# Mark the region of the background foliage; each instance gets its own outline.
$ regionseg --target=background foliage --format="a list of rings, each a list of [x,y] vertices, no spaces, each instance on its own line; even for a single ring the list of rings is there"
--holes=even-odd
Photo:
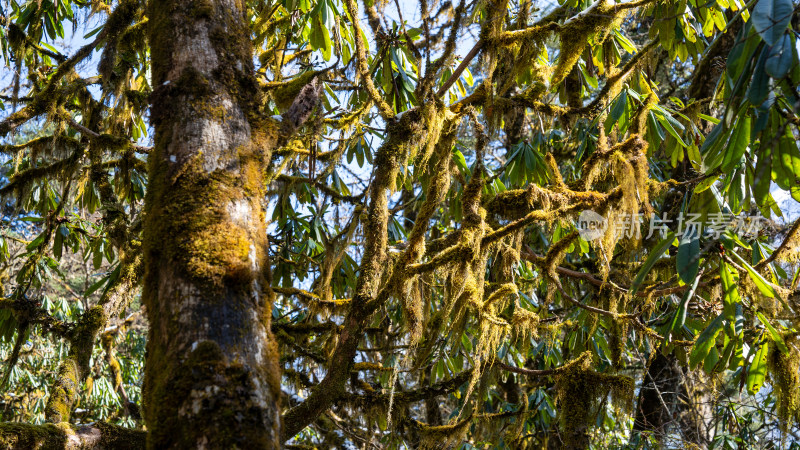
[[[303,125],[288,143],[274,152],[268,198],[274,284],[273,332],[280,343],[286,425],[295,448],[455,447],[463,448],[710,446],[716,448],[794,445],[800,411],[798,254],[800,242],[795,201],[800,201],[798,6],[790,0],[568,1],[556,4],[510,0],[383,2],[344,0],[247,1],[264,112]],[[80,401],[70,419],[78,424],[100,420],[142,428],[139,407],[146,325],[136,291],[113,297],[123,281],[138,285],[119,261],[120,248],[140,240],[143,200],[147,185],[149,66],[146,7],[139,0],[9,0],[0,6],[0,40],[4,61],[2,103],[2,205],[0,331],[3,421],[43,423],[56,372],[91,307],[114,300],[114,317],[92,345],[91,376],[80,385]],[[356,329],[358,348],[342,394],[319,416],[299,418],[299,408],[331,370],[347,317],[354,317],[365,258],[381,261],[376,295]],[[390,173],[385,235],[373,236],[370,185]],[[574,225],[584,209],[608,218],[609,229],[597,240],[585,241]],[[645,218],[640,234],[628,237],[614,231],[633,215]],[[724,225],[735,215],[766,224],[754,231]],[[295,115],[299,97],[312,108],[301,121]],[[674,219],[651,236],[652,217]],[[703,227],[692,234],[678,217],[691,217]],[[385,256],[369,250],[376,239],[388,245]]]

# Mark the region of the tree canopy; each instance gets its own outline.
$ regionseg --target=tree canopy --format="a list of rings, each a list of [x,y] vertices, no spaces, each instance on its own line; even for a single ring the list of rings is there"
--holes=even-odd
[[[800,220],[800,34],[800,6],[791,0],[569,0],[547,3],[524,0],[363,0],[5,0],[0,3],[0,44],[3,60],[0,123],[0,358],[0,446],[12,448],[458,448],[623,448],[800,445]]]

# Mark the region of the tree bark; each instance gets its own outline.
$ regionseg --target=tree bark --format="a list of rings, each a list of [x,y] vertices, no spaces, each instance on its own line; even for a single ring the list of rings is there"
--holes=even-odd
[[[278,448],[280,382],[277,347],[269,329],[273,297],[264,214],[264,162],[269,160],[276,133],[274,124],[258,114],[258,88],[254,76],[249,28],[244,0],[152,0],[149,7],[153,91],[151,121],[155,129],[155,147],[149,158],[149,179],[143,244],[146,264],[143,298],[150,323],[144,386],[144,409],[148,432],[148,448]]]

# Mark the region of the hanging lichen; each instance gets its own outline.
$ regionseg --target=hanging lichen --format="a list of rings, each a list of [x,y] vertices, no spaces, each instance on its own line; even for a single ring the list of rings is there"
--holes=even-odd
[[[797,347],[797,339],[794,337],[786,339],[785,343],[789,351],[785,353],[781,351],[778,345],[771,345],[768,357],[768,365],[770,376],[772,380],[774,396],[776,400],[776,408],[782,431],[785,432],[796,423],[800,422],[800,352]]]
[[[421,439],[419,448],[422,450],[442,450],[452,448],[461,443],[469,429],[472,417],[468,417],[453,424],[437,426],[432,426],[420,425],[420,433]]]
[[[621,319],[617,317],[612,317],[608,328],[607,339],[610,352],[610,358],[615,369],[619,370],[622,366],[622,357],[626,342],[629,325],[629,321]],[[614,313],[625,312],[630,296],[621,294],[607,287],[606,287],[600,292],[604,299],[603,308]]]
[[[591,243],[600,251],[605,264],[601,265],[601,273],[604,279],[608,276],[608,272],[616,244],[626,235],[630,242],[628,248],[635,248],[641,236],[639,232],[639,216],[642,211],[645,217],[652,215],[652,208],[649,203],[649,192],[648,188],[649,168],[645,153],[648,144],[637,135],[635,135],[609,149],[598,149],[584,164],[583,185],[585,189],[601,186],[609,187],[616,186],[614,195],[617,200],[613,207],[607,204],[603,211],[594,211],[605,218],[606,228],[601,238]]]
[[[598,413],[598,408],[604,398],[610,394],[613,406],[625,412],[631,411],[635,384],[634,380],[628,377],[594,372],[591,368],[592,362],[591,353],[587,352],[574,364],[559,374],[556,383],[556,398],[561,410],[560,416],[561,426],[564,431],[563,437],[565,448],[587,448],[589,441],[588,430],[593,424]]]
[[[559,33],[561,42],[559,62],[553,72],[550,85],[554,87],[564,80],[583,54],[584,48],[589,44],[591,36],[595,36],[594,40],[595,44],[603,42],[612,28],[611,24],[620,19],[625,10],[617,11],[614,3],[609,0],[598,0],[588,8],[564,23]]]
[[[533,338],[537,338],[539,334],[538,330],[540,321],[539,315],[536,313],[523,308],[519,306],[517,306],[514,311],[511,322],[511,328],[517,342],[523,342],[523,349],[527,349],[529,339]]]

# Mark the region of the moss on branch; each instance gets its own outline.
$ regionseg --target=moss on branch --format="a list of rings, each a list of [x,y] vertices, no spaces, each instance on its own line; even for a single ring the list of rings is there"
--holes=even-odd
[[[64,422],[55,424],[49,423],[40,425],[12,422],[0,423],[0,447],[7,449],[23,450],[44,449],[50,450],[71,449],[99,450],[104,449],[127,450],[139,450],[145,448],[146,431],[130,429],[103,422],[85,426],[78,426]]]

